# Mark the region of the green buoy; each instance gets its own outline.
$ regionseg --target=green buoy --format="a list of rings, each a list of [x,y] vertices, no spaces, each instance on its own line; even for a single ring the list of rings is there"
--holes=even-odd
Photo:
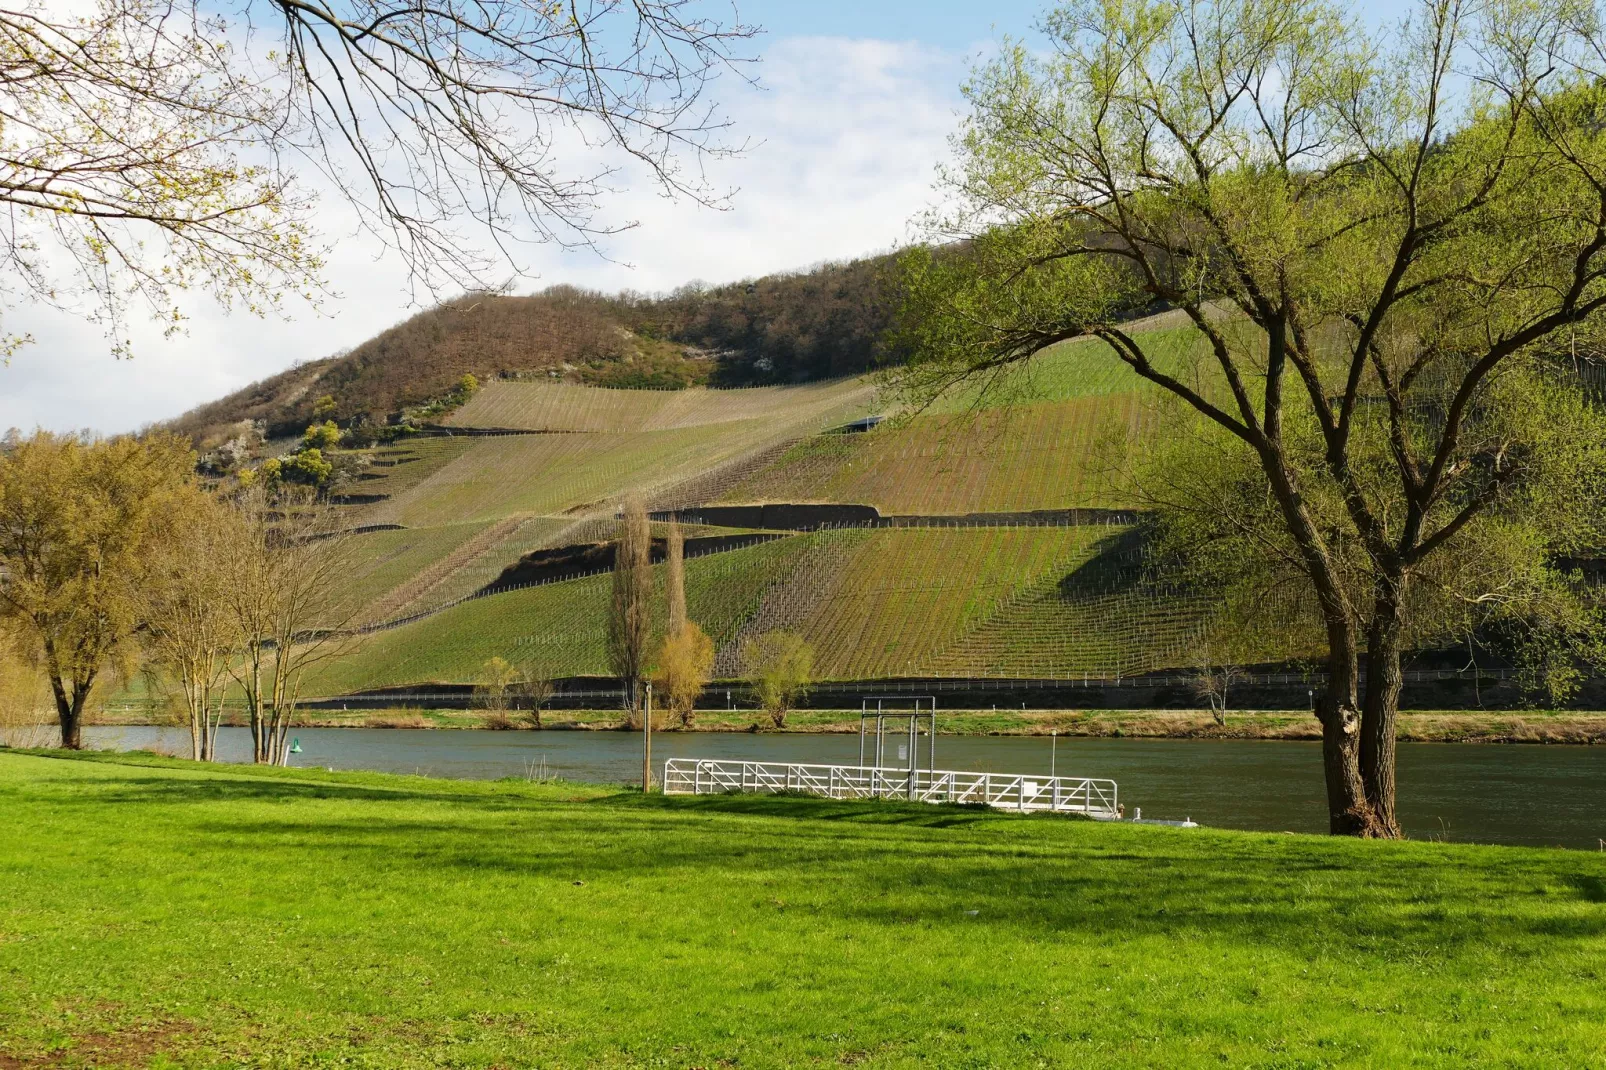
[[[302,753],[302,748],[297,737],[293,738],[289,753],[296,754]]]

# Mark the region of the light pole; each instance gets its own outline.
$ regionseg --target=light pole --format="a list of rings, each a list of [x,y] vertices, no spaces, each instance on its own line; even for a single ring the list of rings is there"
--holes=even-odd
[[[649,794],[652,780],[651,763],[652,704],[652,683],[647,683],[645,687],[645,706],[643,718],[643,794]]]

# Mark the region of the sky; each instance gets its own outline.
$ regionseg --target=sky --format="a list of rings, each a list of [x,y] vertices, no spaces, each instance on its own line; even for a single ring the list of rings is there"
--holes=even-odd
[[[740,19],[763,27],[756,88],[730,78],[716,91],[738,134],[755,140],[743,157],[713,164],[712,181],[735,190],[727,211],[717,211],[637,185],[608,203],[607,217],[639,224],[605,241],[601,251],[542,248],[528,259],[537,277],[517,280],[516,293],[563,282],[603,290],[666,291],[689,281],[722,282],[885,250],[915,237],[912,220],[933,201],[934,174],[960,116],[959,86],[969,65],[1004,36],[1029,36],[1042,0],[741,0]],[[0,369],[0,427],[124,432],[169,418],[298,363],[343,351],[420,310],[403,268],[377,241],[355,233],[345,212],[329,199],[320,221],[333,246],[328,272],[335,294],[318,309],[289,305],[290,317],[261,319],[192,302],[187,331],[167,339],[153,323],[134,322],[132,358],[115,360],[99,327],[57,311],[27,304],[5,309],[6,330],[28,330],[36,340]],[[1367,18],[1384,17],[1392,5],[1377,0],[1360,6]]]

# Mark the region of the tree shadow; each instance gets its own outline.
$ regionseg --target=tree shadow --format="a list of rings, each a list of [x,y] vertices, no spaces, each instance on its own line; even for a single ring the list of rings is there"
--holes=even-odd
[[[1320,837],[1135,827],[926,804],[830,801],[795,795],[668,797],[625,793],[569,800],[519,793],[517,786],[369,785],[263,776],[177,777],[130,769],[126,775],[81,780],[51,805],[88,810],[105,804],[175,806],[173,822],[187,833],[222,844],[246,843],[262,866],[315,867],[320,852],[360,865],[401,887],[445,873],[497,874],[496,888],[528,881],[522,903],[550,900],[555,882],[585,881],[594,888],[657,882],[713,888],[783,887],[787,901],[822,921],[849,925],[994,925],[1048,939],[1079,932],[1119,938],[1205,936],[1320,958],[1354,948],[1391,948],[1391,954],[1437,956],[1498,944],[1513,959],[1555,952],[1555,941],[1606,937],[1606,912],[1579,913],[1569,904],[1606,902],[1606,865],[1572,852],[1412,843],[1365,843]],[[234,803],[286,803],[270,816]],[[720,909],[747,910],[741,892]],[[432,803],[423,814],[394,804]]]

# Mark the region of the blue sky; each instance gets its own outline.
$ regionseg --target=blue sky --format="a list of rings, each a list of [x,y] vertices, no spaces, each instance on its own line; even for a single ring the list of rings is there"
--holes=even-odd
[[[612,219],[639,224],[607,243],[604,253],[539,249],[531,262],[536,276],[516,282],[520,293],[563,282],[606,290],[662,291],[694,279],[725,281],[883,250],[914,236],[910,220],[932,201],[932,180],[962,106],[957,89],[975,55],[1003,36],[1029,36],[1043,5],[1029,0],[960,3],[952,0],[740,0],[742,20],[763,25],[759,90],[728,79],[720,94],[737,132],[756,141],[744,158],[716,165],[710,177],[735,191],[726,212],[666,199],[642,183],[626,190],[609,206]],[[136,324],[133,360],[114,362],[98,329],[62,313],[25,306],[6,310],[6,328],[31,331],[37,341],[0,369],[0,427],[123,431],[170,417],[300,362],[346,349],[418,311],[396,258],[352,229],[339,202],[326,198],[322,221],[333,246],[329,276],[338,295],[320,310],[292,309],[292,318],[257,320],[195,302],[187,333],[165,340],[155,324]],[[1369,22],[1394,17],[1398,5],[1372,0],[1355,7]],[[705,0],[715,18],[729,10],[721,0]]]

